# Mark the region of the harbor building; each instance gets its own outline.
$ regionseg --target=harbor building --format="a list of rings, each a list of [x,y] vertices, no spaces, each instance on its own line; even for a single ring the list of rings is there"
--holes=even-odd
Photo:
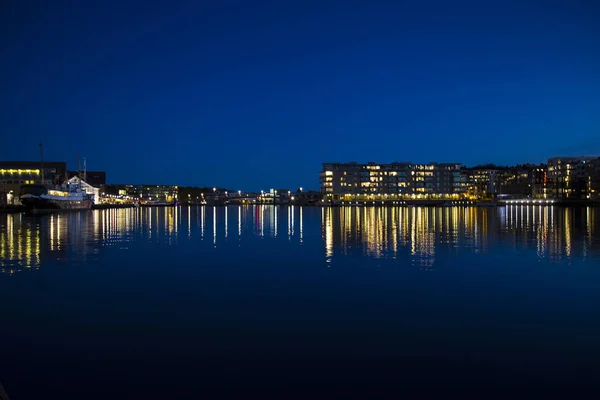
[[[69,177],[77,176],[86,181],[90,185],[94,187],[103,189],[106,184],[106,171],[85,171],[85,180],[82,173],[75,171],[69,171]]]
[[[119,194],[128,196],[141,201],[151,201],[170,202],[168,203],[176,202],[178,198],[178,186],[164,185],[124,185],[122,189],[119,190]]]
[[[320,175],[321,195],[338,198],[350,195],[375,195],[416,196],[420,198],[444,198],[455,194],[455,182],[459,180],[461,172],[460,164],[439,163],[417,164],[406,162],[397,162],[386,164],[380,164],[372,162],[365,164],[352,162],[348,163],[324,163]]]
[[[496,189],[496,194],[505,198],[513,198],[522,199],[526,198],[537,199],[547,199],[546,182],[546,173],[547,169],[545,165],[524,164],[511,167],[503,167],[498,171],[494,185]]]
[[[20,186],[26,184],[45,184],[50,185],[63,183],[67,178],[67,173],[66,162],[50,162],[46,161],[42,163],[39,161],[0,161],[0,192],[10,194],[9,198],[18,198],[20,194]]]
[[[549,196],[556,199],[573,200],[595,200],[600,199],[600,156],[587,156],[585,157],[554,157],[548,159],[547,182]]]
[[[491,164],[467,167],[454,163],[438,163],[418,164],[406,162],[396,162],[388,164],[380,164],[372,162],[365,164],[351,162],[349,163],[324,163],[320,173],[321,195],[328,200],[344,200],[349,201],[353,198],[357,200],[395,199],[450,200],[495,200],[499,198],[522,198],[541,199],[552,198],[548,188],[547,165],[524,164],[510,167]],[[593,180],[593,173],[590,182],[590,193],[594,193],[594,182],[600,182],[600,179]],[[588,172],[592,165],[597,165],[600,170],[600,163],[588,164]]]

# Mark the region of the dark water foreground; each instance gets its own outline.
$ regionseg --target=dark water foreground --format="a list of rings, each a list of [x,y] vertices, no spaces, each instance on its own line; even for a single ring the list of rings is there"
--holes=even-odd
[[[391,398],[436,391],[445,397],[460,390],[483,390],[485,396],[503,390],[516,394],[566,391],[571,394],[598,389],[600,377],[600,209],[586,208],[566,209],[515,206],[495,209],[455,208],[322,208],[231,206],[105,210],[42,216],[0,215],[0,380],[12,399],[251,398],[258,394],[282,398],[366,398],[385,393]]]

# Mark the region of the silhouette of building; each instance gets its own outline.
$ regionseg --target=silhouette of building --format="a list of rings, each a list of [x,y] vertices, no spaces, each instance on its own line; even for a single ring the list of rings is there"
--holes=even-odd
[[[559,199],[579,200],[588,199],[598,199],[600,194],[598,184],[600,181],[600,157],[596,156],[589,156],[587,157],[554,157],[548,159],[548,170],[547,174],[548,186],[548,191],[551,197]]]
[[[17,198],[20,193],[20,186],[24,184],[46,184],[50,185],[63,183],[67,178],[66,162],[56,162],[44,161],[43,164],[39,161],[0,161],[0,192],[12,193]]]
[[[103,188],[106,184],[106,172],[102,171],[86,171],[85,176],[85,180],[83,174],[76,171],[69,171],[69,177],[77,176],[86,181],[90,185],[99,188]]]
[[[388,164],[380,164],[372,162],[365,164],[351,163],[323,163],[323,168],[320,174],[321,194],[343,195],[348,194],[381,194],[410,195],[414,194],[429,196],[455,193],[455,182],[460,178],[460,164],[440,163],[418,164],[406,162],[396,162]]]

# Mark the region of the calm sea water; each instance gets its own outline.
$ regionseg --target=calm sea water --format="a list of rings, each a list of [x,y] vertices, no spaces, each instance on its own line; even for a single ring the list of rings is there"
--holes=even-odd
[[[231,206],[111,210],[38,216],[0,214],[0,380],[12,399],[224,398],[232,394],[245,398],[257,392],[279,395],[281,399],[297,396],[338,398],[346,394],[404,393],[410,389],[489,387],[554,389],[597,386],[600,369],[600,209],[513,206],[499,209],[452,208],[322,208]]]

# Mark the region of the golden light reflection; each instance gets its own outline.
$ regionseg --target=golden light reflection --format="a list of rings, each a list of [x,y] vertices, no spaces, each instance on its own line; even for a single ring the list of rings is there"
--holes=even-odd
[[[339,257],[365,256],[369,258],[387,258],[397,260],[424,270],[436,270],[444,255],[465,252],[489,253],[497,250],[520,252],[557,262],[566,262],[577,257],[598,257],[600,242],[596,235],[599,215],[594,208],[562,208],[555,206],[532,205],[524,206],[520,204],[497,208],[455,207],[332,207],[315,208],[268,206],[237,206],[237,235],[242,241],[244,220],[248,225],[247,234],[275,240],[280,233],[279,229],[287,222],[287,238],[303,244],[304,234],[309,238],[321,238],[327,264],[332,264]],[[99,252],[102,248],[112,246],[120,250],[127,250],[129,242],[141,239],[172,244],[176,243],[179,225],[186,222],[181,213],[187,211],[187,235],[190,240],[203,240],[208,207],[198,207],[196,218],[191,217],[192,208],[181,210],[177,207],[154,208],[97,210],[89,213],[60,213],[34,217],[21,214],[0,215],[0,268],[3,273],[13,274],[17,271],[41,266],[45,260],[59,260],[63,262]],[[234,208],[225,207],[223,211],[225,217],[223,233],[218,230],[218,215],[220,207],[212,206],[212,243],[216,247],[218,234],[229,236],[229,213],[236,213]],[[303,223],[305,211],[314,224],[308,224],[305,232]],[[199,230],[200,238],[194,234]]]
[[[498,242],[509,243],[514,250],[522,250],[533,248],[538,257],[560,260],[562,256],[572,257],[575,243],[573,219],[575,215],[579,215],[577,224],[583,227],[578,239],[578,252],[587,257],[589,247],[600,244],[593,241],[593,230],[598,221],[593,209],[582,209],[578,211],[559,209],[553,206],[534,205],[528,206],[513,205],[500,208],[466,207],[342,207],[320,209],[326,261],[330,262],[337,256],[350,256],[359,252],[366,256],[376,258],[409,259],[412,264],[426,270],[434,268],[439,249],[443,248],[445,252],[459,252],[465,249],[472,252],[485,253],[492,251],[491,244]],[[562,222],[558,226],[555,222],[557,218]]]
[[[565,208],[564,213],[564,217],[565,225],[564,229],[565,237],[565,254],[567,257],[571,257],[571,248],[572,244],[571,239],[571,210]]]
[[[260,208],[260,236],[263,237],[264,237],[264,215],[265,205],[261,205]]]
[[[35,269],[39,268],[41,263],[41,237],[39,225],[27,219],[23,219],[22,215],[18,214],[0,215],[0,273],[11,275],[24,270]]]

